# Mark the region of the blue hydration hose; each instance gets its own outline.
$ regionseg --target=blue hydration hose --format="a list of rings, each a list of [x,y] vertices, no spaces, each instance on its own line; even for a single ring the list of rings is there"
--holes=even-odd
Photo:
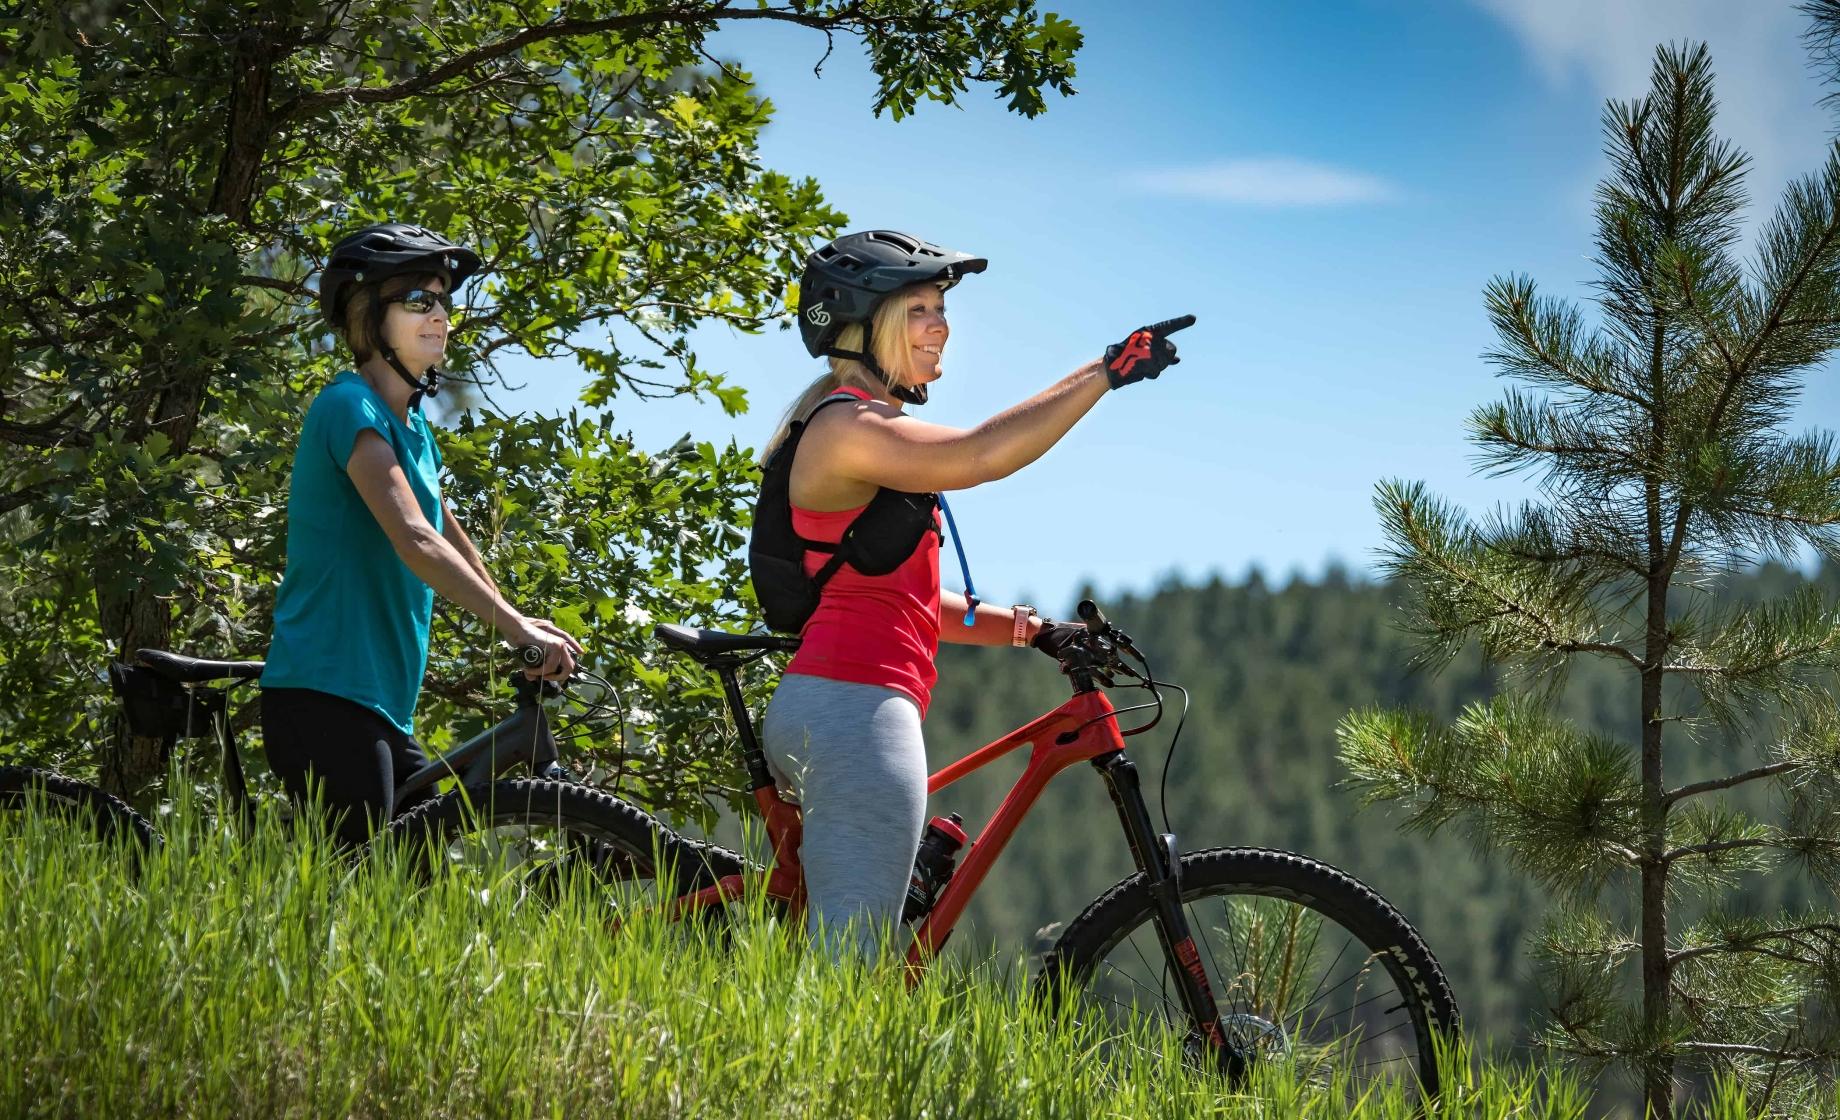
[[[943,493],[938,495],[940,509],[944,514],[961,570],[965,587],[964,593],[968,604],[963,623],[967,628],[974,625],[975,611],[980,601],[975,590],[962,545],[962,539],[958,530],[952,513]]]

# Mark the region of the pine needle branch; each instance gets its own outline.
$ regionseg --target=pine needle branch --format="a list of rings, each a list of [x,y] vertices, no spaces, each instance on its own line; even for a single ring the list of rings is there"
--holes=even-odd
[[[1480,468],[1499,475],[1523,468],[1535,457],[1547,459],[1546,473],[1549,480],[1570,472],[1608,473],[1625,478],[1641,477],[1652,470],[1650,463],[1615,440],[1613,434],[1597,428],[1578,410],[1566,411],[1547,401],[1535,401],[1511,390],[1503,401],[1477,408],[1470,416],[1470,427],[1482,449],[1477,455]]]
[[[1733,850],[1765,848],[1780,848],[1788,846],[1778,840],[1752,837],[1711,843],[1692,845],[1672,849],[1662,854],[1660,860],[1664,863],[1671,863],[1683,858],[1699,855],[1709,855]]]
[[[1661,801],[1664,806],[1673,804],[1683,799],[1711,792],[1728,789],[1753,781],[1805,768],[1807,763],[1797,760],[1771,764],[1719,779],[1709,780],[1678,787],[1666,793]]]
[[[1423,484],[1393,481],[1380,484],[1375,499],[1389,544],[1384,564],[1390,575],[1403,580],[1416,591],[1414,628],[1426,643],[1425,662],[1449,656],[1472,634],[1480,640],[1485,656],[1498,662],[1525,655],[1585,652],[1615,656],[1639,666],[1640,660],[1628,649],[1592,636],[1600,628],[1587,591],[1596,583],[1589,572],[1557,572],[1514,554],[1530,543],[1534,552],[1555,547],[1551,531],[1540,525],[1505,527],[1485,535],[1444,503],[1426,494]]]
[[[1583,317],[1572,305],[1538,296],[1532,278],[1517,276],[1493,278],[1485,292],[1485,301],[1502,346],[1486,353],[1483,357],[1506,372],[1607,396],[1631,404],[1646,412],[1653,404],[1622,376],[1622,366],[1614,351],[1587,337]]]
[[[1696,641],[1683,625],[1674,653],[1676,658],[1664,671],[1691,679],[1711,716],[1726,726],[1736,726],[1736,720],[1752,701],[1794,704],[1818,689],[1817,676],[1840,668],[1840,611],[1827,603],[1815,588],[1806,588],[1784,599],[1732,611],[1712,624],[1711,632]]]
[[[1822,922],[1767,929],[1710,944],[1674,951],[1667,956],[1670,966],[1687,960],[1723,953],[1750,953],[1770,956],[1794,964],[1816,966],[1831,958],[1834,952],[1840,949],[1840,925]],[[1801,952],[1791,953],[1768,947],[1770,942],[1786,942]],[[1812,946],[1804,939],[1813,935],[1822,943]]]
[[[1558,546],[1539,546],[1516,542],[1495,542],[1495,547],[1504,554],[1520,560],[1551,566],[1560,566],[1588,562],[1594,562],[1625,574],[1641,576],[1647,572],[1638,559],[1603,546],[1576,542]]]
[[[1550,640],[1543,644],[1546,648],[1559,652],[1588,652],[1605,654],[1621,658],[1638,669],[1646,668],[1645,662],[1636,654],[1628,648],[1612,643],[1565,640]]]
[[[1675,1049],[1701,1053],[1738,1054],[1764,1057],[1785,1061],[1814,1061],[1824,1056],[1822,1052],[1807,1048],[1783,1049],[1757,1045],[1686,1040],[1673,1043]]]
[[[1732,374],[1727,378],[1704,431],[1708,438],[1717,433],[1732,398],[1743,378],[1749,375],[1778,330],[1784,325],[1811,279],[1832,272],[1835,265],[1833,255],[1840,246],[1840,206],[1836,206],[1834,188],[1840,181],[1840,149],[1830,147],[1828,160],[1820,176],[1792,187],[1784,208],[1800,208],[1816,227],[1810,234],[1807,227],[1811,222],[1794,223],[1795,236],[1787,234],[1788,221],[1780,221],[1775,233],[1779,257],[1787,257],[1787,271],[1779,279],[1762,322]],[[1821,324],[1831,328],[1831,319]]]

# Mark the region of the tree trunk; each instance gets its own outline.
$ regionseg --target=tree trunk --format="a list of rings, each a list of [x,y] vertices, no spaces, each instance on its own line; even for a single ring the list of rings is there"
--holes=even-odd
[[[144,585],[112,594],[103,589],[118,585],[107,570],[99,570],[97,603],[104,632],[119,636],[118,658],[130,661],[138,648],[167,648],[171,634],[171,610],[167,603],[150,593]],[[162,740],[130,735],[125,718],[116,718],[113,736],[103,747],[99,768],[102,784],[108,791],[129,800],[136,800],[150,782],[161,773],[165,765]]]
[[[1650,555],[1647,595],[1645,663],[1641,674],[1642,738],[1641,808],[1644,831],[1639,933],[1645,1049],[1642,1064],[1645,1106],[1652,1120],[1672,1120],[1674,1103],[1673,1062],[1669,1039],[1670,1008],[1667,906],[1667,806],[1665,801],[1662,706],[1668,640],[1667,595],[1671,574],[1663,528],[1660,486],[1651,480],[1647,485]]]
[[[273,50],[262,29],[249,28],[238,47],[229,99],[224,148],[209,208],[240,223],[247,221],[272,127],[269,98],[272,75]]]
[[[237,40],[227,102],[223,149],[208,209],[242,223],[248,220],[273,126],[269,101],[275,51],[273,29],[251,23]],[[121,585],[105,562],[97,571],[97,606],[104,633],[115,636],[121,657],[128,659],[139,648],[168,648],[172,640],[172,607],[137,579],[129,591],[110,590]],[[156,430],[167,436],[174,454],[188,450],[196,429],[210,373],[207,362],[180,365],[168,370],[149,421],[130,430],[137,440]],[[100,768],[106,788],[122,797],[136,798],[164,768],[160,741],[134,737],[119,720],[114,740],[104,747]],[[112,559],[133,565],[133,557]]]
[[[169,649],[172,639],[173,606],[151,590],[144,580],[133,578],[144,565],[138,556],[101,557],[95,572],[99,621],[104,633],[115,636],[118,658],[130,661],[138,648]],[[161,775],[165,765],[161,740],[131,736],[124,720],[117,720],[114,738],[105,745],[99,767],[104,787],[124,799],[137,800],[148,784]],[[196,370],[168,374],[168,387],[159,395],[153,421],[133,433],[142,440],[152,430],[168,435],[174,454],[187,450],[195,433],[205,385],[204,375]],[[133,580],[123,591],[124,574]]]
[[[1667,901],[1667,866],[1661,859],[1666,850],[1666,809],[1663,803],[1663,759],[1660,715],[1662,673],[1658,667],[1643,672],[1642,697],[1644,712],[1642,762],[1642,795],[1645,830],[1644,859],[1641,873],[1640,934],[1644,1032],[1650,1049],[1643,1061],[1644,1094],[1649,1115],[1657,1120],[1671,1120],[1673,1107],[1673,1059],[1666,1043],[1669,1027],[1669,983]]]

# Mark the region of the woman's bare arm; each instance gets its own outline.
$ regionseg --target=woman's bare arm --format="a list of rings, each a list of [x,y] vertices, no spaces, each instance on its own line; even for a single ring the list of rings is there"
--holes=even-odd
[[[1015,611],[1011,607],[980,603],[970,627],[964,625],[967,600],[961,593],[942,590],[940,608],[940,640],[952,643],[987,646],[1010,646],[1013,641]],[[1042,623],[1040,617],[1031,617],[1026,621],[1025,640],[1032,640],[1039,631]]]
[[[1005,477],[1043,455],[1109,390],[1103,365],[1096,360],[1029,399],[969,429],[955,429],[915,419],[890,406],[877,402],[837,405],[819,412],[801,443],[797,469],[808,470],[816,477],[844,478],[883,487],[914,492],[958,490]]]
[[[424,515],[390,445],[375,432],[367,430],[358,434],[345,470],[404,564],[440,595],[463,608],[512,640],[523,630],[525,620],[441,533],[436,532]]]

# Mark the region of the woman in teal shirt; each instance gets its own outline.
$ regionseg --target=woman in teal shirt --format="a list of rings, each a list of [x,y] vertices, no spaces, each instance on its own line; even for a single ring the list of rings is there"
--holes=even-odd
[[[450,293],[481,267],[479,255],[419,226],[386,223],[364,227],[336,244],[320,281],[320,308],[352,353],[356,367],[335,377],[309,407],[294,458],[288,507],[287,565],[276,599],[272,639],[263,676],[262,722],[269,763],[293,798],[304,801],[313,785],[345,843],[361,843],[389,814],[398,782],[425,759],[412,736],[412,717],[426,667],[433,599],[436,592],[482,619],[514,645],[541,647],[546,659],[531,675],[558,678],[571,673],[581,646],[549,621],[524,616],[502,597],[472,543],[439,491],[440,452],[419,403],[437,387],[449,329]]]

